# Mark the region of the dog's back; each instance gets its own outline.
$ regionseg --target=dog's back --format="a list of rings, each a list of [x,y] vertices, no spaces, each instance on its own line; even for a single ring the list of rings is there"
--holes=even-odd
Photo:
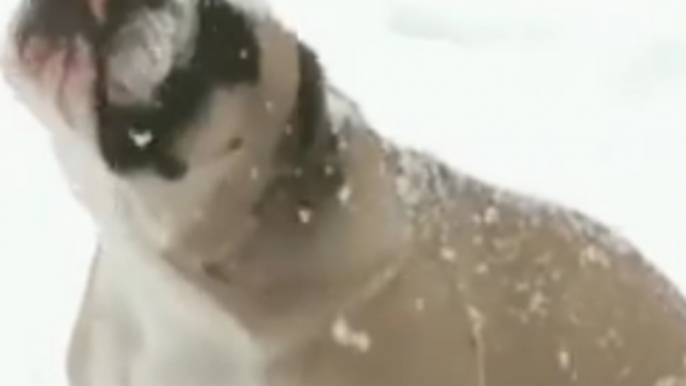
[[[680,294],[625,241],[589,218],[568,209],[517,195],[458,174],[425,155],[378,144],[388,153],[381,168],[395,187],[393,197],[388,197],[402,214],[401,233],[407,235],[397,262],[378,269],[365,286],[360,286],[359,296],[341,312],[323,324],[319,334],[298,349],[296,365],[284,366],[288,373],[300,374],[300,385],[463,385],[487,386],[534,385],[686,385],[686,309]]]

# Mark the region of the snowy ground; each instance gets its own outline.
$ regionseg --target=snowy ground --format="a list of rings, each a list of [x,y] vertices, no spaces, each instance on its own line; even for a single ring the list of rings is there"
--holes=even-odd
[[[333,78],[360,101],[378,129],[404,143],[432,150],[454,165],[490,180],[578,207],[621,230],[676,281],[686,288],[686,238],[680,232],[686,228],[686,22],[686,4],[681,0],[472,0],[272,0],[281,14],[320,50]],[[42,131],[24,108],[15,103],[6,87],[0,82],[0,212],[0,386],[62,386],[62,352],[77,304],[93,244],[91,225],[66,192]],[[0,24],[4,22],[16,0],[4,0],[0,6]]]

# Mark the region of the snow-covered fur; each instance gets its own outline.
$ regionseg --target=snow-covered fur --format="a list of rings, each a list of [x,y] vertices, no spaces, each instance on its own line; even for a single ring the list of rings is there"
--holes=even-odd
[[[686,318],[682,298],[620,237],[576,212],[493,187],[456,172],[427,155],[397,147],[373,133],[354,103],[329,85],[314,53],[291,32],[284,29],[262,2],[247,0],[27,0],[14,23],[4,73],[19,95],[49,129],[58,156],[75,193],[95,219],[101,242],[70,349],[69,372],[73,386],[455,386],[571,385],[686,386]]]

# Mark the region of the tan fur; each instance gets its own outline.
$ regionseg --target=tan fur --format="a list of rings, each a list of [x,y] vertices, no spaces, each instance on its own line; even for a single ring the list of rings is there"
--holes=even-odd
[[[519,385],[676,386],[686,383],[686,321],[682,301],[627,244],[575,213],[517,197],[464,177],[441,175],[430,161],[412,156],[403,169],[398,161],[409,154],[391,153],[372,134],[351,129],[345,159],[349,200],[330,202],[313,210],[310,223],[300,223],[294,206],[278,207],[270,218],[262,223],[224,261],[216,262],[211,272],[182,270],[177,280],[186,280],[215,301],[217,309],[235,319],[269,356],[263,367],[269,385],[381,386],[444,385],[503,386]],[[411,201],[396,188],[407,177],[417,184],[427,183]],[[95,309],[88,305],[82,317],[92,318]],[[220,324],[211,334],[223,335]]]
[[[621,239],[579,214],[492,187],[452,171],[427,156],[393,147],[371,132],[356,107],[328,88],[328,111],[341,146],[330,166],[336,177],[294,173],[277,185],[282,173],[294,172],[277,155],[280,128],[288,123],[295,96],[297,62],[292,36],[262,23],[261,47],[266,54],[266,81],[257,88],[217,93],[206,125],[190,134],[177,150],[190,162],[189,174],[180,181],[163,181],[153,176],[115,177],[97,160],[88,136],[60,127],[54,134],[68,176],[87,190],[83,203],[92,211],[101,231],[101,248],[96,259],[70,351],[69,370],[73,386],[564,386],[686,386],[686,317],[682,298]],[[238,157],[223,149],[233,136],[241,136],[247,143]],[[264,112],[265,102],[276,103],[276,111]],[[87,155],[69,161],[77,147]]]

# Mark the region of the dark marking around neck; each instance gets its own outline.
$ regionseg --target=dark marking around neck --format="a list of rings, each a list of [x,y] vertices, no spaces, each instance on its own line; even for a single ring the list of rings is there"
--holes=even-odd
[[[99,145],[104,158],[111,169],[122,174],[151,169],[166,179],[179,179],[186,173],[186,164],[173,153],[174,145],[179,138],[203,112],[212,91],[219,87],[231,87],[241,84],[255,84],[259,81],[260,53],[257,39],[250,21],[246,16],[229,4],[223,1],[201,0],[198,5],[199,31],[195,40],[194,53],[188,64],[175,69],[157,89],[155,103],[148,106],[118,106],[110,103],[106,94],[105,83],[107,69],[103,62],[107,52],[106,43],[99,54],[98,79],[95,92]],[[142,144],[134,139],[138,135],[145,135],[149,139]]]
[[[274,156],[273,165],[278,170],[277,177],[271,183],[253,209],[255,214],[265,213],[269,207],[280,206],[291,209],[304,207],[313,208],[332,197],[342,184],[343,174],[340,158],[339,141],[332,129],[326,101],[326,79],[315,53],[304,44],[299,42],[298,48],[299,70],[299,82],[296,103],[289,122],[284,131]]]
[[[302,43],[298,44],[298,54],[300,78],[298,89],[296,107],[293,119],[299,130],[298,137],[300,149],[304,152],[316,142],[318,133],[322,134],[323,127],[327,122],[324,90],[325,84],[324,74],[315,54],[315,53]]]

